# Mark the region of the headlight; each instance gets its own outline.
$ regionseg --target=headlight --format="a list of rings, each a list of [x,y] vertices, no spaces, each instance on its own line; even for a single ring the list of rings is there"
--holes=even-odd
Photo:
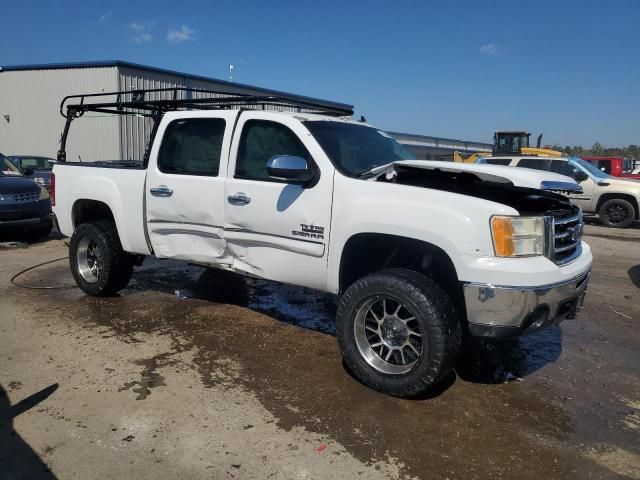
[[[545,250],[545,234],[544,217],[519,217],[495,216],[491,218],[491,226],[494,249],[496,256],[501,257],[511,257],[543,255]]]
[[[41,187],[40,193],[39,200],[43,200],[49,198],[49,193],[47,189],[43,187]]]

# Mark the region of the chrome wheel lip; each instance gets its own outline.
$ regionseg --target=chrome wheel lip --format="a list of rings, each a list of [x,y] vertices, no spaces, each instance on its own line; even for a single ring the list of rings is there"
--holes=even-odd
[[[378,329],[378,333],[374,334],[371,329],[367,330],[367,320],[373,307],[379,303],[389,300],[395,304],[397,309],[394,314],[384,311],[385,318],[380,319],[379,325],[383,324],[386,319],[398,319],[398,312],[402,309],[410,314],[407,321],[415,322],[414,310],[396,298],[386,294],[378,294],[370,297],[363,301],[356,311],[354,323],[354,334],[356,345],[360,354],[367,364],[381,373],[391,375],[402,375],[412,370],[423,354],[424,350],[423,332],[418,326],[408,329],[412,334],[407,334],[405,344],[401,345],[395,345],[392,338],[385,337],[380,326]],[[407,354],[398,352],[394,357],[400,356],[402,361],[409,357],[414,356],[414,360],[400,364],[387,362],[384,357],[389,358],[389,352],[403,350]],[[411,336],[418,336],[420,340],[419,348],[413,348],[415,353],[407,352],[410,347],[406,344]],[[372,347],[369,336],[377,336],[379,341],[373,345],[385,345],[381,349],[382,355]],[[405,338],[401,333],[400,338]]]
[[[87,283],[95,283],[99,280],[102,273],[102,268],[101,253],[95,241],[86,236],[79,240],[76,253],[76,260],[78,272]]]

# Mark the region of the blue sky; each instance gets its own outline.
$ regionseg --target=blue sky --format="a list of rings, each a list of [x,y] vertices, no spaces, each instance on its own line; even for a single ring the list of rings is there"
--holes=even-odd
[[[357,114],[384,129],[490,142],[495,129],[523,129],[544,135],[544,142],[588,146],[597,141],[609,147],[640,142],[640,0],[578,1],[466,1],[462,2],[362,1],[143,1],[133,2],[0,0],[2,35],[0,43],[0,65],[118,59],[227,79],[229,63],[234,64],[234,81],[355,104]]]

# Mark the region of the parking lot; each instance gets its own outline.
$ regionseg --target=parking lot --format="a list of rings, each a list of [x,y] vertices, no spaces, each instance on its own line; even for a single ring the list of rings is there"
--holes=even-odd
[[[581,317],[534,335],[507,342],[475,342],[466,346],[454,375],[428,397],[408,401],[379,394],[358,383],[342,365],[334,334],[335,299],[315,292],[225,274],[175,262],[148,259],[136,272],[130,287],[115,298],[98,299],[85,296],[77,288],[25,289],[9,285],[10,277],[27,267],[66,256],[65,238],[24,246],[5,245],[0,251],[0,387],[0,478],[283,478],[640,478],[640,305],[640,229],[615,230],[589,224],[585,236],[594,253],[593,275]],[[27,286],[74,286],[65,259],[28,272],[16,280]]]

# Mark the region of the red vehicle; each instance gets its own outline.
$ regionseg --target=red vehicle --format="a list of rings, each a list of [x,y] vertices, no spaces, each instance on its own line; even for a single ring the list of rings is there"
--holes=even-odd
[[[612,176],[625,178],[640,179],[640,173],[634,173],[634,161],[621,157],[581,157],[585,160],[588,161],[602,171]]]

